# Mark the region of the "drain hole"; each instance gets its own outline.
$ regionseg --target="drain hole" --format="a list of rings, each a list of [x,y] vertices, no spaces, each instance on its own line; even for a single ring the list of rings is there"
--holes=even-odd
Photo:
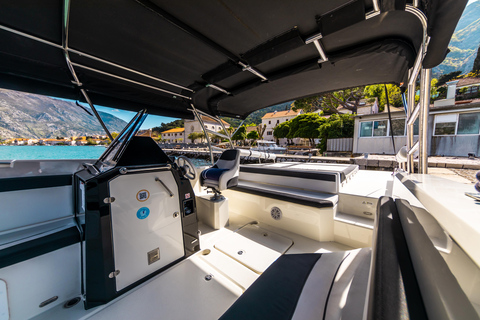
[[[64,304],[64,308],[70,308],[74,306],[80,302],[81,300],[81,298],[79,297],[75,297],[77,298],[74,298],[68,301]]]
[[[211,253],[211,250],[210,249],[206,249],[201,252],[203,256],[204,255],[205,256]]]

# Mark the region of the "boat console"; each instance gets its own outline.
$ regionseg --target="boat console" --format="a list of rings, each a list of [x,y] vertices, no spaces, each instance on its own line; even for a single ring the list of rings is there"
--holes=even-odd
[[[106,303],[200,249],[196,213],[195,196],[189,180],[184,175],[185,171],[172,161],[150,137],[134,136],[135,127],[132,131],[121,135],[94,165],[86,165],[84,169],[75,174],[75,183],[77,199],[77,216],[85,216],[82,222],[85,245],[82,256],[84,261],[84,279],[85,305],[87,309]]]

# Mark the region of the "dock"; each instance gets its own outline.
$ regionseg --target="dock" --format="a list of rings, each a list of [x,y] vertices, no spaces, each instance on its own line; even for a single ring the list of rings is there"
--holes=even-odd
[[[381,170],[387,171],[395,169],[398,165],[394,155],[374,155],[351,157],[318,156],[302,155],[291,155],[277,154],[275,162],[285,162],[283,161],[300,162],[329,163],[346,164],[354,164],[358,165],[360,169]],[[428,157],[428,166],[438,168],[463,169],[480,170],[480,158],[454,157]],[[200,149],[165,149],[164,151],[173,156],[180,155],[184,155],[188,157],[197,158],[209,159],[210,155],[209,151]],[[258,163],[258,159],[250,159],[242,159],[242,163]],[[220,155],[222,151],[213,151],[215,157]],[[418,166],[418,160],[415,160],[415,165]]]

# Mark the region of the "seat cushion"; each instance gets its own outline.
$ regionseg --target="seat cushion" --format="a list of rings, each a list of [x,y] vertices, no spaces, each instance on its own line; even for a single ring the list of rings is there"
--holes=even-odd
[[[211,180],[218,181],[221,175],[226,171],[228,171],[228,169],[212,168],[208,168],[210,169],[203,170],[201,175],[203,180]]]

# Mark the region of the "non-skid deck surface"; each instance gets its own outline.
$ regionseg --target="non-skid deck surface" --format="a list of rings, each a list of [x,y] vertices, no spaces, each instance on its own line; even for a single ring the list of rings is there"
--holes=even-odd
[[[293,240],[262,228],[257,225],[247,225],[225,238],[217,242],[214,247],[252,270],[259,274],[263,273],[268,267],[272,263],[292,246]]]
[[[203,319],[207,320],[218,319],[242,293],[242,289],[231,282],[219,272],[196,256],[191,259],[186,260],[164,273],[156,277],[132,292],[121,297],[108,305],[85,311],[81,302],[71,309],[64,309],[61,305],[35,319],[95,319],[99,320],[142,319],[167,319],[171,320],[196,319]],[[209,282],[204,278],[208,275],[212,276]]]

